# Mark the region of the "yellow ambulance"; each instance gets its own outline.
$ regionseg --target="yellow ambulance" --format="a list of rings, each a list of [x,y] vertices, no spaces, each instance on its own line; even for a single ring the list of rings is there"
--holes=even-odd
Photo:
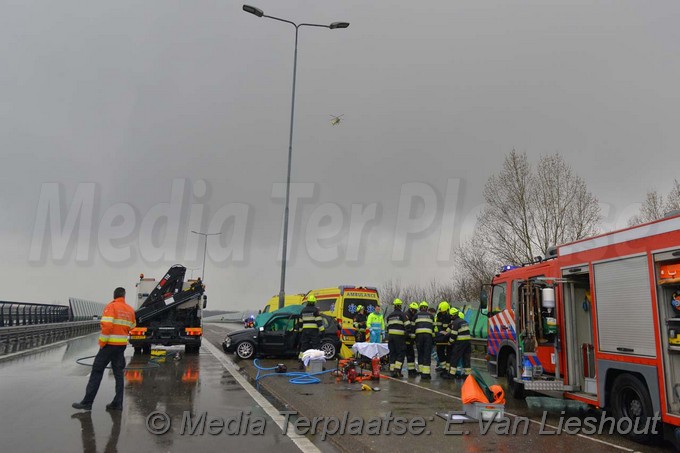
[[[313,293],[317,300],[316,304],[321,313],[332,316],[337,320],[341,327],[341,339],[345,344],[350,345],[354,344],[355,340],[355,330],[353,326],[354,316],[357,310],[357,306],[361,305],[365,307],[367,315],[374,311],[374,307],[380,303],[377,289],[375,287],[353,286],[339,286],[312,290],[306,294],[301,303],[306,303],[307,297]]]

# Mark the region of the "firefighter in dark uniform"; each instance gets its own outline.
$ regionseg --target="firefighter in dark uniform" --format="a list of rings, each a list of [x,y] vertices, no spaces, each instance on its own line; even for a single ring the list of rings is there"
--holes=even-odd
[[[424,301],[419,304],[420,310],[416,315],[414,324],[415,342],[418,354],[418,359],[419,371],[421,375],[421,379],[431,379],[431,371],[430,367],[432,358],[432,352],[434,332],[434,321],[433,317],[428,311],[428,303]]]
[[[300,322],[301,326],[300,332],[300,348],[299,355],[300,367],[303,368],[302,357],[305,351],[312,349],[319,349],[320,345],[320,337],[324,330],[323,322],[316,304],[316,298],[312,293],[307,299],[307,303],[301,312]]]
[[[390,370],[392,378],[402,377],[401,371],[403,364],[406,346],[406,338],[410,330],[410,321],[406,315],[402,310],[402,306],[403,302],[398,298],[393,301],[394,311],[388,315],[386,321],[386,328],[388,335],[388,346],[390,353]]]
[[[366,342],[366,318],[365,309],[362,305],[358,305],[357,308],[353,323],[353,327],[355,328],[355,342]]]
[[[413,377],[417,375],[417,371],[415,367],[415,353],[414,348],[415,338],[414,325],[415,317],[418,312],[418,302],[413,302],[409,305],[409,309],[406,314],[411,324],[411,328],[406,337],[406,345],[405,360],[407,363],[408,376]]]
[[[448,346],[449,341],[448,334],[449,324],[451,321],[451,317],[449,313],[450,307],[449,303],[445,301],[441,301],[438,307],[438,311],[435,317],[435,338],[437,358],[440,365],[439,371],[443,373],[448,373],[448,368],[449,350]]]
[[[465,319],[459,316],[459,312],[455,307],[450,309],[451,321],[449,338],[450,350],[449,373],[442,376],[446,379],[452,379],[469,375],[471,372],[471,337],[468,324]],[[462,360],[462,369],[459,367]]]

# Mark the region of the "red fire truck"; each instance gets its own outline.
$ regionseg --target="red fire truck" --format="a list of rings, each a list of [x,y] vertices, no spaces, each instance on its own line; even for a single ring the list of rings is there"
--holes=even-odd
[[[505,267],[481,293],[482,308],[488,308],[488,369],[493,376],[506,376],[511,396],[522,398],[525,390],[581,401],[604,409],[618,418],[641,419],[641,427],[647,419],[659,413],[664,423],[664,434],[678,447],[680,443],[680,271],[680,213],[660,220],[559,246],[550,250],[547,257],[526,265]],[[652,441],[652,435],[634,434],[629,436],[640,442]]]

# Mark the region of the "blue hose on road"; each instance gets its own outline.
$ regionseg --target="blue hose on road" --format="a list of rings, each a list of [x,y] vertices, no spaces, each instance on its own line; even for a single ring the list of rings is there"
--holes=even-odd
[[[253,364],[258,370],[255,380],[258,381],[263,378],[269,376],[288,376],[292,378],[288,380],[290,383],[298,385],[313,384],[319,383],[322,381],[317,376],[334,371],[334,369],[327,370],[316,373],[299,372],[273,373],[259,374],[263,371],[269,371],[274,370],[278,367],[263,367],[258,364],[258,359],[254,359]]]

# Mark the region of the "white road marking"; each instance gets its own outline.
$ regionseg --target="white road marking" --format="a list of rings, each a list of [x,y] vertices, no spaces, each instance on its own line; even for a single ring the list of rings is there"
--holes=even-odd
[[[202,346],[208,350],[225,368],[232,376],[275,422],[283,432],[285,418],[276,409],[271,403],[264,398],[240,373],[233,362],[226,357],[225,354],[216,347],[209,341],[203,341]],[[303,453],[319,453],[321,452],[310,440],[303,436],[296,434],[294,429],[289,424],[286,436],[290,438]]]

